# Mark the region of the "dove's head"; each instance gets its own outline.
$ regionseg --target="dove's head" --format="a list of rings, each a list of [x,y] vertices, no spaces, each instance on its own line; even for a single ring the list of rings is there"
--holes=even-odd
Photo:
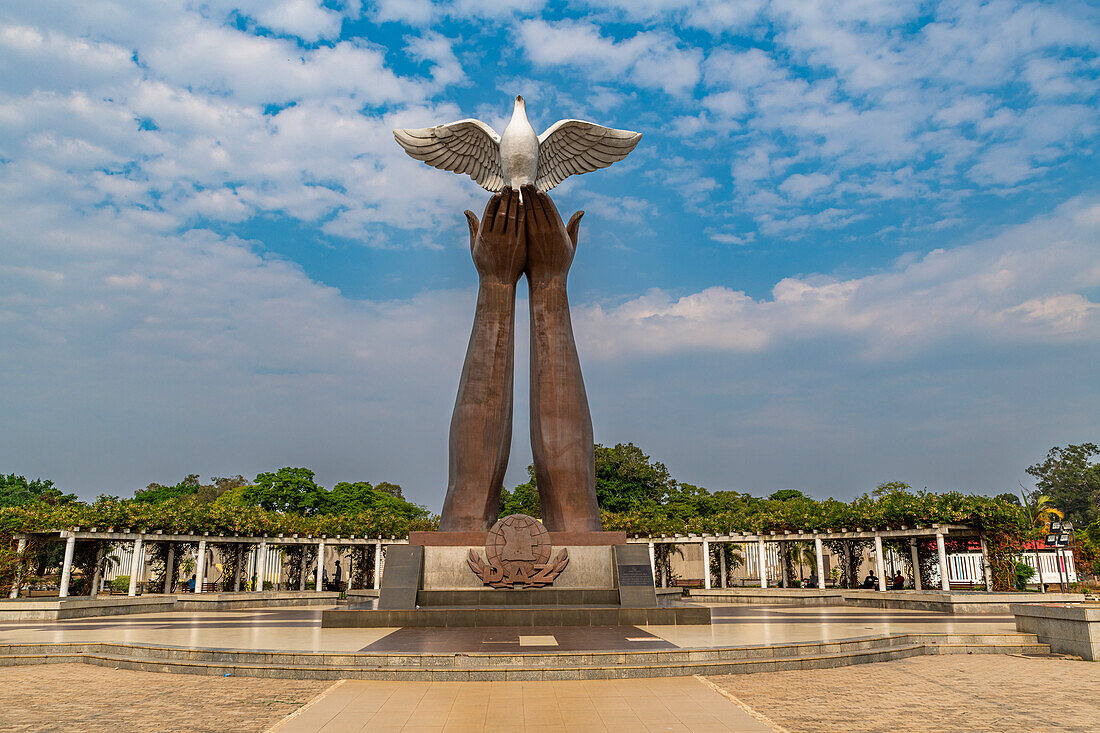
[[[522,125],[528,126],[525,104],[525,100],[522,96],[518,95],[515,98],[513,111],[511,119]]]

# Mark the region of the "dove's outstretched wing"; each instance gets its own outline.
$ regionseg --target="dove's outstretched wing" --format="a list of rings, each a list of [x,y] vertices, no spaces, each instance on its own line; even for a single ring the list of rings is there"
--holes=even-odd
[[[536,186],[540,191],[549,191],[570,175],[586,173],[606,167],[626,157],[635,147],[642,137],[641,133],[610,128],[579,120],[570,119],[557,122],[539,136],[539,147]]]
[[[477,119],[466,119],[429,128],[394,130],[394,137],[410,156],[437,168],[467,175],[490,192],[500,192],[504,184],[500,160],[499,147],[500,136],[490,127]]]

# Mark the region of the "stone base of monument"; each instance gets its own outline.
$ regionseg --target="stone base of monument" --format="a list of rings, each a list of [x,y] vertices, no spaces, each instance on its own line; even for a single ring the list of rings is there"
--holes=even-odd
[[[377,604],[354,604],[348,608],[323,611],[322,627],[461,626],[561,626],[710,624],[710,609],[703,606],[658,606],[646,545],[627,544],[625,532],[548,532],[536,521],[519,514],[502,519],[487,534],[468,532],[410,532],[409,545],[389,547]]]

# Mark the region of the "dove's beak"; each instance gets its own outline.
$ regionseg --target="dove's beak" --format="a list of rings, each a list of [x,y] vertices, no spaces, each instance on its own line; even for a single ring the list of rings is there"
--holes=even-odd
[[[525,102],[524,98],[521,96],[517,95],[515,102],[520,104],[524,104]]]

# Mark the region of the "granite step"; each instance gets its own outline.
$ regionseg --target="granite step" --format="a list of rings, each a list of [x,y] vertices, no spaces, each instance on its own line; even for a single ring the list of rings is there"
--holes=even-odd
[[[455,680],[506,680],[595,679],[743,673],[824,668],[885,661],[926,654],[971,654],[975,653],[1050,654],[1049,645],[1038,643],[1031,634],[1015,634],[993,639],[979,635],[898,635],[837,642],[822,642],[793,645],[631,652],[411,655],[224,651],[100,643],[0,645],[0,666],[76,662],[154,672],[302,679]]]

